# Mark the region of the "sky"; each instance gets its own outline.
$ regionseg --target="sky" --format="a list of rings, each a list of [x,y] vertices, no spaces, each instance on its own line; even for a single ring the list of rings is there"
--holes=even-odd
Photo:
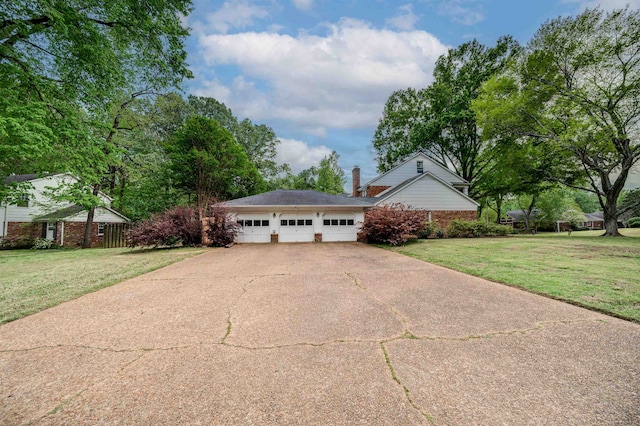
[[[487,46],[494,45],[499,37],[509,34],[522,44],[526,44],[545,21],[561,16],[576,15],[588,7],[600,7],[606,10],[624,7],[628,2],[633,9],[640,9],[640,0],[415,0],[411,2],[384,0],[244,0],[215,1],[194,0],[194,11],[183,21],[192,30],[187,42],[187,61],[195,76],[185,84],[185,91],[193,95],[212,97],[226,104],[238,118],[270,126],[281,141],[277,157],[278,163],[289,163],[294,172],[310,167],[335,150],[340,155],[340,164],[348,180],[345,187],[350,188],[351,171],[354,165],[360,165],[362,184],[377,175],[372,139],[386,101],[394,91],[411,87],[419,89],[430,85],[435,61],[448,50],[475,38]],[[634,173],[630,187],[640,186],[640,173]]]

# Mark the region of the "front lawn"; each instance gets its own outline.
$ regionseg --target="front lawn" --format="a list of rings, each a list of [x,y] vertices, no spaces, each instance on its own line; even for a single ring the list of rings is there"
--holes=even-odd
[[[629,237],[623,238],[601,238],[602,231],[573,232],[570,237],[565,233],[514,236],[499,238],[423,240],[408,245],[389,249],[394,251],[476,276],[518,287],[634,321],[640,323],[640,229],[626,229],[621,232]]]
[[[116,249],[34,250],[12,250],[0,251],[0,324],[15,320],[108,286],[196,255],[205,252],[206,248],[190,248],[154,250],[134,250],[123,248]]]

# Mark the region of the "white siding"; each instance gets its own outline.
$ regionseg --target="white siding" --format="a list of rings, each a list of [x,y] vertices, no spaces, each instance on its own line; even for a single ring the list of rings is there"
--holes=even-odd
[[[370,182],[370,185],[377,186],[395,186],[405,181],[410,178],[417,176],[417,161],[423,161],[424,173],[429,172],[448,183],[463,182],[463,179],[454,173],[442,167],[424,155],[420,154],[406,163],[399,166],[394,169]]]
[[[415,208],[419,208],[432,211],[451,210],[471,210],[475,211],[477,207],[475,203],[468,199],[460,192],[447,186],[430,176],[425,176],[390,197],[380,201],[380,204],[400,203],[409,205]]]
[[[101,207],[97,207],[94,214],[94,223],[100,222],[117,223],[121,223],[126,222],[123,218],[106,209]],[[87,218],[87,212],[85,211],[77,214],[71,217],[66,218],[65,221],[72,222],[86,222]]]
[[[35,218],[73,205],[67,202],[53,202],[46,194],[51,188],[55,188],[64,184],[73,183],[76,179],[68,175],[61,174],[37,179],[31,181],[30,198],[28,207],[19,207],[15,205],[6,206],[6,222],[30,222]],[[103,208],[99,208],[94,219],[95,222],[125,222],[125,220],[119,216],[114,214]],[[68,220],[70,221],[86,221],[86,212]],[[104,194],[100,193],[99,196],[108,206],[112,200]],[[4,220],[4,216],[0,220]]]

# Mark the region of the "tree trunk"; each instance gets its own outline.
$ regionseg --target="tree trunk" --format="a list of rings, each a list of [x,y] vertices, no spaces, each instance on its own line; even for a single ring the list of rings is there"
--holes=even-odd
[[[82,244],[82,248],[91,248],[92,244],[92,228],[95,212],[95,206],[89,209],[87,213],[87,220],[85,226],[83,243]],[[97,196],[99,192],[100,184],[95,184],[93,190],[93,195]]]
[[[607,201],[607,205],[604,206],[603,213],[605,232],[604,236],[609,236],[618,237],[622,236],[618,230],[617,220],[618,216],[617,211],[617,206],[615,202],[612,205],[610,201]]]

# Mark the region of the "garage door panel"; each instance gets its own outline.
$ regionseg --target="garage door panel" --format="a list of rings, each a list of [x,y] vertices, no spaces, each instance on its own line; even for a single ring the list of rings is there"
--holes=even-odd
[[[280,220],[280,225],[279,242],[313,242],[314,238],[313,215],[309,214],[282,214]]]
[[[356,241],[358,229],[354,216],[349,214],[342,215],[334,214],[328,214],[323,217],[323,235],[322,240],[327,242],[344,241]]]
[[[242,243],[269,243],[271,231],[269,215],[237,215],[236,220],[241,227],[238,235],[235,241]]]

